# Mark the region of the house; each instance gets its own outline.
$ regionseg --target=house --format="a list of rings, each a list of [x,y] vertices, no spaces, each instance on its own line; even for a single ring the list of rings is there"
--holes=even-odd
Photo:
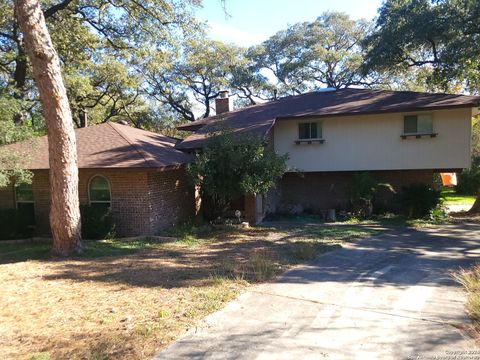
[[[231,100],[225,92],[217,101],[217,115],[179,126],[181,130],[193,131],[191,135],[176,145],[177,149],[190,152],[200,149],[211,134],[220,129],[229,129],[238,134],[251,134],[265,138],[278,154],[289,154],[289,170],[279,182],[275,190],[264,196],[247,197],[244,210],[252,216],[254,221],[260,221],[266,212],[293,211],[321,211],[347,208],[349,200],[349,187],[354,173],[368,171],[379,181],[389,183],[397,192],[404,186],[414,183],[433,183],[433,173],[459,171],[470,166],[471,118],[479,112],[480,97],[458,95],[359,89],[343,89],[322,91],[287,97],[271,102],[231,111]]]
[[[184,165],[193,159],[190,155],[174,148],[177,140],[159,134],[141,130],[120,124],[107,122],[108,123],[76,129],[79,173],[79,191],[80,203],[100,207],[109,207],[116,226],[116,235],[121,236],[155,235],[162,229],[189,218],[195,211],[194,189],[189,183],[185,173]],[[32,184],[0,188],[0,209],[19,208],[31,213],[34,220],[36,235],[48,236],[50,232],[49,223],[49,209],[50,205],[49,182],[48,137],[44,136],[30,141],[8,145],[6,149],[25,155],[27,162],[26,167],[34,173]]]
[[[267,212],[302,211],[321,212],[330,209],[348,208],[350,184],[355,173],[369,170],[378,181],[390,183],[395,190],[412,183],[432,183],[435,172],[455,172],[470,166],[470,147],[471,117],[479,113],[480,97],[456,95],[357,89],[344,89],[333,91],[323,91],[288,97],[238,110],[232,110],[232,100],[225,92],[216,101],[217,115],[177,127],[193,133],[182,141],[124,125],[109,122],[76,130],[79,171],[79,194],[81,204],[110,208],[118,236],[155,235],[162,229],[187,219],[195,213],[197,205],[194,188],[188,180],[184,166],[193,159],[191,153],[202,148],[212,133],[221,129],[229,129],[238,134],[248,134],[263,137],[278,154],[289,153],[289,170],[278,183],[276,188],[265,195],[247,194],[235,204],[235,209],[243,210],[244,217],[253,222],[259,222]],[[4,148],[24,155],[26,168],[31,169],[34,175],[32,184],[16,186],[0,189],[0,209],[15,208],[31,212],[37,235],[49,235],[49,181],[48,138],[44,136],[33,140],[9,145]]]

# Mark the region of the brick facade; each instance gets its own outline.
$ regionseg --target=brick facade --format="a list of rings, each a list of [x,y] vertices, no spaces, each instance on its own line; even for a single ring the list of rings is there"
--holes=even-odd
[[[349,206],[349,189],[354,172],[311,172],[307,173],[286,173],[280,181],[275,189],[268,193],[265,207],[266,213],[283,212],[320,212],[329,209],[347,209]],[[395,191],[399,191],[404,186],[415,183],[433,184],[433,170],[400,170],[398,171],[371,171],[372,176],[380,183],[387,183],[391,185]],[[393,192],[381,191],[381,199],[385,204],[393,197]]]
[[[111,192],[111,209],[113,218],[116,225],[116,235],[121,237],[145,235],[156,235],[162,229],[187,219],[195,213],[194,189],[187,181],[186,175],[183,169],[164,171],[159,171],[148,169],[79,169],[79,196],[81,204],[89,204],[88,188],[90,179],[96,175],[104,176],[109,181]],[[34,171],[33,186],[35,205],[36,229],[36,235],[45,236],[50,235],[49,224],[49,216],[50,202],[48,170]],[[0,189],[0,208],[10,208],[15,207],[13,187]]]

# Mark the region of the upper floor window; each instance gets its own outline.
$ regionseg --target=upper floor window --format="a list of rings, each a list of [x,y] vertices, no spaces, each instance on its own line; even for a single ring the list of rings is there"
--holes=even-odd
[[[408,115],[404,116],[404,134],[433,134],[433,123],[431,114],[422,114],[420,115]]]
[[[322,137],[322,130],[321,123],[313,122],[309,123],[299,123],[298,126],[299,134],[299,138],[300,140],[309,139],[321,139]]]
[[[89,199],[90,205],[93,205],[101,207],[110,207],[111,203],[111,192],[110,185],[108,181],[105,177],[101,176],[95,176],[90,180],[89,187]]]
[[[23,223],[27,225],[35,225],[35,211],[34,196],[32,184],[21,183],[15,186],[15,192],[16,206]]]

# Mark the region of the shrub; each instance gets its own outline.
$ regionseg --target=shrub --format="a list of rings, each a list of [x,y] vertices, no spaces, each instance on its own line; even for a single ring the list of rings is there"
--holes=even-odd
[[[458,179],[458,184],[455,188],[456,194],[467,195],[476,195],[480,188],[480,167],[473,167],[470,169],[465,170],[459,174]]]
[[[383,187],[387,189],[392,189],[390,184],[383,183],[379,183],[369,172],[355,173],[350,186],[350,199],[354,216],[362,218],[371,216],[373,211],[373,204],[372,202],[378,190]]]
[[[276,181],[284,174],[287,168],[287,155],[279,156],[258,137],[234,134],[230,132],[224,131],[219,134],[209,138],[202,152],[196,155],[195,161],[187,166],[187,171],[195,185],[200,186],[202,195],[202,206],[205,211],[204,215],[209,221],[219,217],[224,217],[234,200],[245,194],[264,194],[275,185]]]
[[[425,184],[412,184],[412,185],[402,188],[402,191],[397,196],[397,201],[402,212],[409,218],[420,218],[428,215],[441,203],[441,196],[440,192]]]
[[[0,240],[4,240],[24,238],[30,238],[33,234],[33,229],[31,215],[23,211],[15,209],[6,209],[4,210],[0,210]]]
[[[104,239],[113,236],[114,231],[115,227],[111,213],[109,209],[110,208],[85,205],[82,205],[80,209],[81,211],[82,233],[82,237],[86,239],[93,239],[91,240]]]

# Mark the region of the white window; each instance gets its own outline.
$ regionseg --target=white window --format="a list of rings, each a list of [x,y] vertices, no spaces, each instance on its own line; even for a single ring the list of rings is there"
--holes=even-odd
[[[404,116],[404,134],[433,134],[433,122],[431,114],[422,114],[420,115],[408,115]]]
[[[89,202],[91,206],[101,207],[108,208],[111,206],[111,192],[110,185],[108,181],[105,177],[96,175],[90,180],[89,187]]]
[[[299,123],[298,126],[298,135],[299,133],[298,139],[300,140],[317,139],[322,139],[322,128],[321,123],[314,122],[311,122],[307,123]]]

